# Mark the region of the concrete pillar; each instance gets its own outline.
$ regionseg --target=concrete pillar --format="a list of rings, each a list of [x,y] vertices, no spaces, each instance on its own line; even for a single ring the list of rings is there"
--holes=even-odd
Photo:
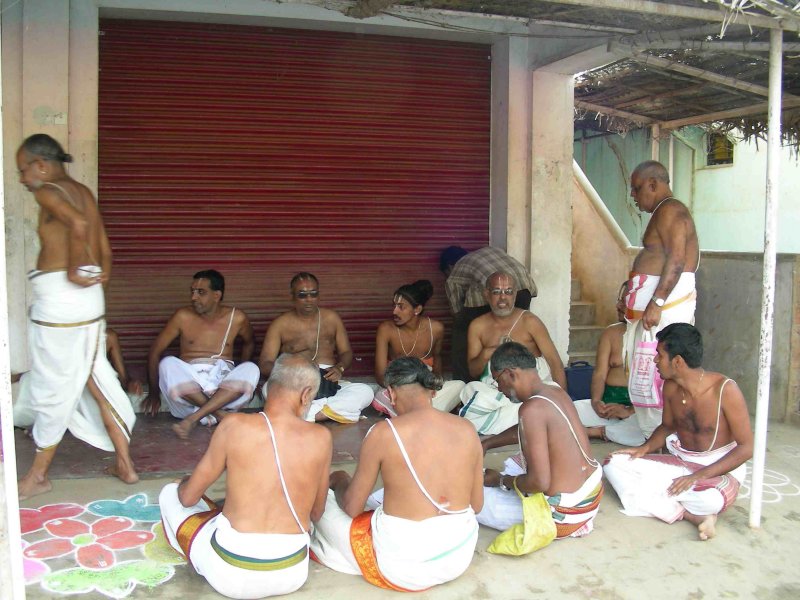
[[[75,162],[69,166],[70,175],[96,193],[98,184],[98,104],[99,82],[99,56],[98,39],[99,15],[96,0],[70,0],[69,75],[68,85],[69,97],[69,152],[73,155]]]
[[[572,184],[572,152],[574,80],[572,75],[538,69],[532,73],[532,109],[531,142],[532,161],[530,194],[532,228],[530,250],[531,271],[539,289],[539,296],[533,303],[533,310],[545,323],[562,358],[567,356],[569,337],[569,307],[570,303],[572,219],[571,210]]]
[[[530,121],[531,99],[531,73],[528,67],[528,39],[516,37],[504,39],[494,44],[492,50],[492,95],[491,208],[490,231],[491,244],[506,249],[509,254],[530,268]]]

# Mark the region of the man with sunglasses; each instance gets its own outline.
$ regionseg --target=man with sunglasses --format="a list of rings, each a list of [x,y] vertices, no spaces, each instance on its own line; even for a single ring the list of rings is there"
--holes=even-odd
[[[156,416],[161,404],[160,393],[164,395],[171,414],[183,420],[172,428],[181,439],[187,439],[191,431],[198,424],[214,425],[225,416],[225,412],[235,411],[243,407],[251,398],[259,379],[259,369],[250,359],[254,350],[253,330],[247,315],[240,309],[222,304],[224,293],[224,277],[217,270],[204,270],[194,274],[191,286],[191,306],[183,307],[176,311],[159,334],[151,347],[148,358],[149,394],[141,406],[146,414]],[[234,342],[238,336],[242,338],[241,362],[234,367],[233,354]],[[180,338],[180,356],[161,356],[176,338]]]
[[[322,380],[317,396],[311,404],[306,419],[310,421],[330,420],[343,423],[357,422],[363,409],[371,403],[374,392],[369,385],[343,381],[341,377],[351,364],[353,355],[346,330],[340,317],[334,310],[319,307],[319,281],[312,273],[300,272],[291,279],[290,286],[293,308],[275,319],[268,327],[259,360],[259,366],[264,376],[269,377],[276,359],[283,353],[303,355],[320,368]],[[263,387],[265,398],[267,384]]]
[[[467,357],[470,375],[481,380],[469,383],[460,394],[463,406],[459,414],[471,421],[481,435],[502,433],[508,430],[515,432],[518,419],[519,404],[513,403],[500,391],[488,368],[490,358],[498,346],[505,342],[514,341],[521,344],[537,358],[540,378],[547,383],[555,383],[566,390],[566,377],[561,359],[543,322],[531,312],[514,306],[518,285],[509,273],[496,272],[489,276],[485,283],[484,296],[490,308],[490,312],[473,320],[468,331]]]

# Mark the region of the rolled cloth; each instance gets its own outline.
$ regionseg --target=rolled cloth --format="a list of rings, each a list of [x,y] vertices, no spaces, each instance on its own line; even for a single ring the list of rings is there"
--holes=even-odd
[[[113,451],[114,447],[104,425],[98,404],[87,388],[90,375],[103,396],[115,423],[129,440],[135,421],[135,415],[126,392],[121,387],[118,376],[106,357],[104,292],[101,284],[85,287],[69,282],[66,271],[32,271],[29,275],[33,296],[28,331],[31,368],[21,379],[19,395],[13,407],[15,425],[25,427],[33,425],[32,436],[38,448],[49,448],[59,443],[67,429],[77,438],[105,451]],[[100,274],[99,267],[91,265],[81,268],[87,273]]]

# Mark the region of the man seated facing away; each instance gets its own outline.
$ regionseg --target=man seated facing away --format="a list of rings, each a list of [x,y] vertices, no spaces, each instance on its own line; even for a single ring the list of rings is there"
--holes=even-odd
[[[531,312],[514,306],[517,287],[513,277],[506,273],[493,273],[486,281],[484,295],[492,311],[477,318],[470,324],[468,334],[468,360],[470,375],[481,380],[468,383],[461,393],[461,400],[464,405],[459,414],[472,422],[479,434],[498,434],[516,427],[520,405],[512,402],[500,392],[488,369],[489,359],[500,344],[509,341],[516,341],[526,347],[536,358],[541,379],[546,383],[555,383],[566,390],[566,377],[561,359],[543,322]],[[511,437],[515,441],[516,433],[512,430]]]
[[[628,394],[628,377],[625,371],[622,356],[623,338],[626,331],[625,312],[625,296],[627,289],[627,281],[620,288],[616,306],[618,322],[607,327],[603,332],[598,344],[595,365],[591,383],[591,399],[580,400],[573,402],[582,423],[586,428],[589,437],[610,441],[628,446],[637,446],[643,444],[646,439],[637,419]]]
[[[544,383],[538,375],[536,357],[520,343],[508,342],[498,347],[491,358],[491,371],[503,393],[515,402],[520,403],[518,432],[523,461],[521,468],[512,458],[506,461],[504,475],[490,469],[485,470],[484,508],[478,515],[479,523],[503,531],[523,520],[521,499],[514,489],[514,482],[521,493],[543,492],[550,506],[558,538],[586,536],[591,532],[603,493],[602,469],[599,463],[591,457],[590,443],[570,398],[562,389]]]
[[[238,410],[250,400],[259,378],[259,368],[250,360],[254,350],[253,330],[248,318],[242,310],[222,304],[224,293],[224,277],[214,269],[195,273],[191,286],[191,306],[178,309],[169,320],[152,345],[148,356],[149,394],[143,403],[144,412],[153,416],[157,415],[161,402],[159,391],[163,394],[172,415],[183,420],[172,428],[181,439],[186,439],[197,423],[212,425],[225,417],[225,413]],[[161,358],[162,354],[176,338],[180,338],[180,355]],[[237,337],[242,337],[241,363],[234,367],[233,354],[234,342]]]
[[[264,412],[253,414],[234,414],[224,419],[213,434],[208,448],[191,475],[163,487],[159,500],[165,533],[171,546],[185,557],[216,591],[231,598],[258,598],[289,593],[301,587],[308,576],[309,521],[319,518],[324,510],[332,448],[331,434],[326,428],[304,422],[304,417],[320,383],[317,369],[301,356],[283,356],[273,366]],[[222,511],[203,494],[226,471],[226,497]]]
[[[259,366],[265,377],[270,374],[275,361],[279,355],[285,353],[302,355],[318,366],[322,377],[320,388],[306,417],[310,421],[330,420],[342,423],[358,422],[362,410],[372,402],[373,392],[370,386],[360,383],[352,383],[341,380],[343,373],[351,364],[353,355],[343,322],[336,312],[318,305],[319,285],[317,278],[312,273],[300,272],[291,279],[290,286],[293,308],[276,318],[268,327],[259,360]],[[268,383],[264,386],[265,397]]]
[[[606,461],[605,473],[629,515],[656,517],[668,523],[686,519],[698,527],[699,538],[704,541],[714,536],[717,516],[734,502],[746,473],[745,463],[753,455],[753,437],[746,403],[736,383],[723,375],[702,369],[703,347],[701,335],[694,326],[684,323],[674,323],[659,331],[656,361],[658,370],[665,382],[663,390],[664,406],[662,423],[643,446],[614,452]],[[666,445],[669,455],[652,454]]]
[[[425,305],[433,293],[433,286],[429,280],[420,280],[411,284],[403,285],[395,291],[393,298],[393,319],[382,322],[378,328],[376,338],[375,363],[375,379],[379,385],[384,386],[384,375],[388,362],[402,356],[410,356],[420,358],[435,375],[442,376],[442,364],[441,353],[444,334],[444,327],[442,323],[422,315]],[[448,413],[460,402],[459,395],[464,386],[464,381],[445,381],[441,390],[434,395],[433,407]],[[381,387],[375,394],[372,404],[373,408],[392,417],[397,415],[391,405],[387,389]]]
[[[474,552],[479,530],[474,511],[482,508],[482,454],[478,438],[471,426],[455,416],[431,408],[433,391],[441,387],[441,380],[416,357],[399,357],[386,368],[385,382],[398,417],[375,424],[365,437],[353,479],[343,471],[332,472],[324,516],[315,525],[311,543],[312,550],[321,563],[340,572],[362,576],[374,585],[399,591],[418,591],[455,579],[468,568]],[[369,499],[375,511],[362,512],[379,474],[386,488]]]

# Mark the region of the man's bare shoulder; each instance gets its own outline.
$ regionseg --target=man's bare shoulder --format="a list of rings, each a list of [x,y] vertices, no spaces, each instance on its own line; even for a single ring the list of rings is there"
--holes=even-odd
[[[339,315],[335,310],[321,307],[319,309],[320,315],[324,322],[329,323],[340,323],[343,321]]]
[[[472,320],[469,326],[469,331],[473,331],[473,327],[477,331],[482,330],[492,325],[494,318],[492,312],[488,312]]]
[[[624,334],[627,327],[626,323],[619,322],[607,326],[603,331],[601,335],[601,339],[612,339],[621,338]]]
[[[297,319],[296,314],[293,310],[289,310],[279,315],[274,319],[272,321],[268,327],[268,331],[280,331],[284,328],[290,325]]]
[[[656,228],[660,228],[665,225],[669,226],[676,223],[683,222],[694,223],[688,207],[679,200],[675,199],[667,201],[657,210],[652,215],[651,220],[654,224]]]
[[[393,321],[387,320],[380,323],[377,329],[376,334],[378,336],[387,336],[391,334],[396,326]]]

